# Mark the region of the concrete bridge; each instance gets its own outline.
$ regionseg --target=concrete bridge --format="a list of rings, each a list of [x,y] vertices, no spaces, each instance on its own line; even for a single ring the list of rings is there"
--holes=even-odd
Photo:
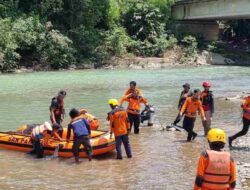
[[[219,26],[216,21],[225,20],[250,19],[250,0],[178,0],[172,7],[172,19],[176,21],[176,25],[174,25],[173,30],[176,32],[184,31],[197,34],[202,34],[206,40],[217,40],[219,35]]]
[[[250,0],[184,0],[180,1],[176,1],[178,2],[172,7],[172,18],[175,20],[224,20],[231,19],[229,20],[238,19],[250,19]]]

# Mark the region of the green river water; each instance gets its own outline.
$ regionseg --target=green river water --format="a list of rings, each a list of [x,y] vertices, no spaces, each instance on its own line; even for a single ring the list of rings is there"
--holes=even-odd
[[[4,150],[0,150],[1,171],[0,176],[0,190],[15,189],[35,189],[39,190],[46,189],[73,189],[156,189],[179,190],[191,190],[193,186],[198,158],[201,151],[207,147],[207,142],[205,138],[201,137],[202,131],[200,119],[197,119],[195,129],[200,135],[195,142],[185,143],[186,133],[161,131],[162,127],[172,122],[177,114],[177,103],[182,84],[188,81],[193,88],[201,88],[201,82],[206,79],[212,81],[216,105],[216,113],[213,119],[213,127],[224,128],[229,135],[241,129],[240,123],[241,101],[225,101],[222,97],[237,95],[244,91],[249,91],[250,77],[250,68],[246,67],[194,67],[192,68],[172,68],[160,70],[98,70],[78,71],[44,72],[24,74],[18,74],[0,75],[0,131],[14,130],[22,124],[40,123],[49,120],[49,106],[51,98],[61,89],[65,89],[68,93],[65,102],[67,114],[72,107],[85,108],[101,120],[101,129],[107,129],[106,114],[109,110],[107,103],[108,98],[120,98],[127,87],[130,80],[135,80],[151,104],[155,105],[156,113],[155,126],[151,128],[142,127],[140,135],[131,135],[130,139],[134,158],[120,161],[115,160],[115,152],[97,158],[90,162],[83,160],[83,164],[77,165],[73,164],[73,159],[65,159],[59,158],[51,160],[47,159],[38,160],[23,153]],[[249,162],[250,153],[245,151],[232,151],[233,157],[240,162]],[[68,115],[65,124],[69,121]]]

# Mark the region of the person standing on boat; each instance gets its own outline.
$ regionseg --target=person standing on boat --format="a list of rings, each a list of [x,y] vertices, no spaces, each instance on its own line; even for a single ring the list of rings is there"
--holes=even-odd
[[[52,130],[52,126],[48,122],[44,122],[44,124],[37,126],[36,126],[32,129],[31,138],[33,146],[33,150],[29,153],[32,154],[36,154],[37,158],[43,158],[43,152],[44,154],[43,145],[41,143],[41,139],[44,139],[43,144],[46,145],[50,136]]]
[[[192,91],[190,89],[190,84],[188,83],[184,83],[182,87],[183,87],[183,91],[181,92],[178,104],[178,110],[180,111],[187,98],[192,96]],[[172,123],[175,125],[179,123],[181,119],[181,118],[177,116],[174,122]]]
[[[131,128],[130,127],[130,131],[132,127],[134,124],[134,132],[135,134],[139,134],[139,128],[141,119],[140,110],[142,102],[144,104],[145,104],[146,107],[148,104],[147,100],[143,97],[139,95],[136,91],[135,91],[130,94],[122,98],[119,104],[119,105],[123,106],[122,105],[124,101],[128,102],[128,109],[127,107],[128,116],[130,123]]]
[[[243,129],[239,132],[232,136],[230,136],[228,140],[229,140],[229,146],[232,147],[232,143],[236,138],[246,135],[249,129],[250,123],[250,96],[249,96],[245,98],[245,100],[241,106],[243,110],[243,115],[242,119],[243,123]]]
[[[64,99],[66,96],[66,91],[62,90],[60,91],[59,91],[57,96],[52,98],[50,108],[50,117],[52,124],[57,124],[62,127],[63,126],[61,126],[64,119],[65,112],[64,105]],[[61,134],[62,129],[58,130],[60,131],[59,135],[62,136],[62,132]]]
[[[195,139],[197,135],[193,130],[197,114],[197,111],[199,111],[204,122],[206,120],[204,112],[201,101],[200,100],[200,93],[201,93],[199,89],[195,89],[193,92],[193,96],[192,97],[188,97],[185,102],[180,111],[179,115],[180,119],[185,113],[185,116],[183,122],[183,127],[188,133],[187,141],[189,142],[190,141]]]
[[[208,132],[211,128],[211,122],[214,111],[214,100],[212,91],[210,91],[211,83],[208,81],[204,81],[202,84],[204,88],[204,91],[202,91],[201,96],[202,105],[205,113],[206,121],[203,121],[204,133],[205,136],[207,136]]]
[[[67,135],[67,142],[69,142],[71,135],[71,131],[72,129],[74,134],[73,141],[73,145],[72,149],[75,159],[76,163],[79,163],[79,149],[81,145],[83,145],[88,157],[89,161],[93,160],[92,159],[92,146],[91,148],[90,140],[91,132],[89,123],[85,119],[80,116],[80,112],[77,109],[73,108],[69,113],[69,115],[71,119],[71,121],[68,126]]]
[[[202,152],[199,159],[196,178],[194,188],[194,190],[231,190],[235,189],[236,185],[236,168],[235,163],[229,152],[222,151],[226,143],[226,136],[224,131],[220,129],[214,128],[208,132],[207,137],[210,149],[211,150],[206,150]]]
[[[109,105],[112,110],[113,111],[109,112],[110,130],[110,138],[112,138],[112,136],[113,132],[115,136],[117,155],[117,159],[122,159],[122,153],[121,146],[123,142],[123,144],[128,158],[132,158],[131,148],[130,146],[128,134],[129,134],[130,124],[126,110],[123,107],[119,106],[118,105],[118,101],[115,99],[110,99],[108,102]]]

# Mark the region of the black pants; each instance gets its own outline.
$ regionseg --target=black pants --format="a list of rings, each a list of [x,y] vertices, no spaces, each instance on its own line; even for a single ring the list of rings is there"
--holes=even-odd
[[[43,158],[44,151],[43,148],[42,143],[41,145],[40,140],[32,140],[33,148],[33,150],[29,153],[33,154],[36,154],[37,158]]]
[[[194,135],[198,135],[193,131],[195,120],[195,118],[192,118],[185,116],[183,122],[183,127],[188,133],[187,141],[191,141],[191,140]]]
[[[250,120],[247,119],[243,117],[243,129],[241,131],[230,137],[231,140],[234,140],[239,137],[242,136],[246,135],[249,129],[250,124]]]
[[[90,142],[90,140],[88,136],[86,136],[82,135],[84,136],[75,137],[74,140],[72,150],[75,157],[78,158],[79,156],[79,149],[82,144],[84,146],[84,150],[85,150],[88,156],[91,156],[92,152],[92,148]]]
[[[134,114],[128,113],[128,116],[130,123],[131,128],[130,129],[131,131],[133,124],[134,126],[134,133],[137,134],[139,133],[140,119],[140,114]]]

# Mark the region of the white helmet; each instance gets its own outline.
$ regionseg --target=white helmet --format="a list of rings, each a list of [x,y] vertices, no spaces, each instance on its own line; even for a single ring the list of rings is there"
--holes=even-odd
[[[45,129],[51,131],[52,131],[52,127],[50,123],[46,121],[45,120],[44,124],[43,124]]]

